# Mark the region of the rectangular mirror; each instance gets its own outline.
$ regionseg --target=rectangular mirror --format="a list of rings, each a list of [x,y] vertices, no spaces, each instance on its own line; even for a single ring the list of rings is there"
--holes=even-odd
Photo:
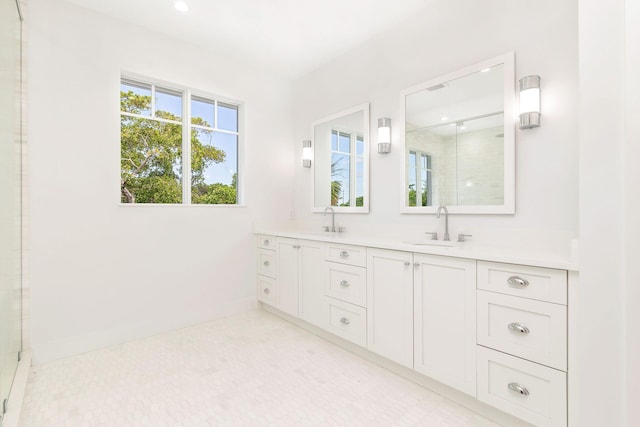
[[[515,168],[514,164],[515,114],[515,103],[514,54],[510,53],[460,70],[403,91],[401,97],[404,144],[402,171],[404,171],[402,211],[406,213],[434,213],[439,205],[446,205],[451,213],[481,213],[510,214],[515,213]]]
[[[319,120],[313,123],[313,133],[314,203],[313,212],[323,212],[326,207],[331,206],[335,212],[342,212],[365,213],[369,211],[368,173],[369,159],[369,104],[364,104]]]

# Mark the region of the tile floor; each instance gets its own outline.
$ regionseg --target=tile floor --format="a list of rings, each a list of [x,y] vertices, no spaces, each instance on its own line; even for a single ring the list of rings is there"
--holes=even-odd
[[[74,426],[154,426],[418,426],[439,427],[462,426],[498,426],[492,422],[440,396],[397,376],[271,314],[257,310],[250,312],[34,367],[28,383],[21,420],[21,427]]]

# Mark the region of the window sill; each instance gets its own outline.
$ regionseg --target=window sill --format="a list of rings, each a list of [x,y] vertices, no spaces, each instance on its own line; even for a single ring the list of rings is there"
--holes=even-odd
[[[246,208],[249,206],[242,204],[238,205],[224,204],[165,204],[143,203],[118,203],[117,206],[120,207],[160,207],[164,208],[167,207],[172,208],[176,207],[197,208]]]

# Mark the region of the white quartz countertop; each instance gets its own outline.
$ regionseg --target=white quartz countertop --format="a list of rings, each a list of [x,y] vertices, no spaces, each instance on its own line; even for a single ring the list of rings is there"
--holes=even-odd
[[[272,230],[267,229],[255,231],[259,234],[281,237],[354,245],[419,253],[516,264],[577,271],[578,267],[577,260],[567,250],[566,254],[560,253],[554,247],[547,250],[543,248],[537,249],[520,248],[512,246],[498,246],[484,245],[470,240],[462,243],[452,242],[453,246],[440,246],[443,242],[430,242],[428,237],[414,239],[400,238],[363,236],[346,233],[333,233],[327,232],[319,233],[291,230]],[[426,244],[406,243],[410,241],[424,243]]]

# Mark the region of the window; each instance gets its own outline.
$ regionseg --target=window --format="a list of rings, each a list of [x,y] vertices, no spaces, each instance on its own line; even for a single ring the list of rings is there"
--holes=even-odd
[[[431,155],[418,151],[409,151],[409,174],[408,197],[409,206],[433,206],[432,180],[432,174]]]
[[[364,199],[363,194],[364,140],[362,135],[344,132],[337,130],[332,130],[331,135],[331,206],[363,206]]]
[[[188,204],[238,204],[239,106],[207,97],[192,95],[191,90],[171,88],[161,85],[122,78],[120,87],[121,121],[121,203]]]

